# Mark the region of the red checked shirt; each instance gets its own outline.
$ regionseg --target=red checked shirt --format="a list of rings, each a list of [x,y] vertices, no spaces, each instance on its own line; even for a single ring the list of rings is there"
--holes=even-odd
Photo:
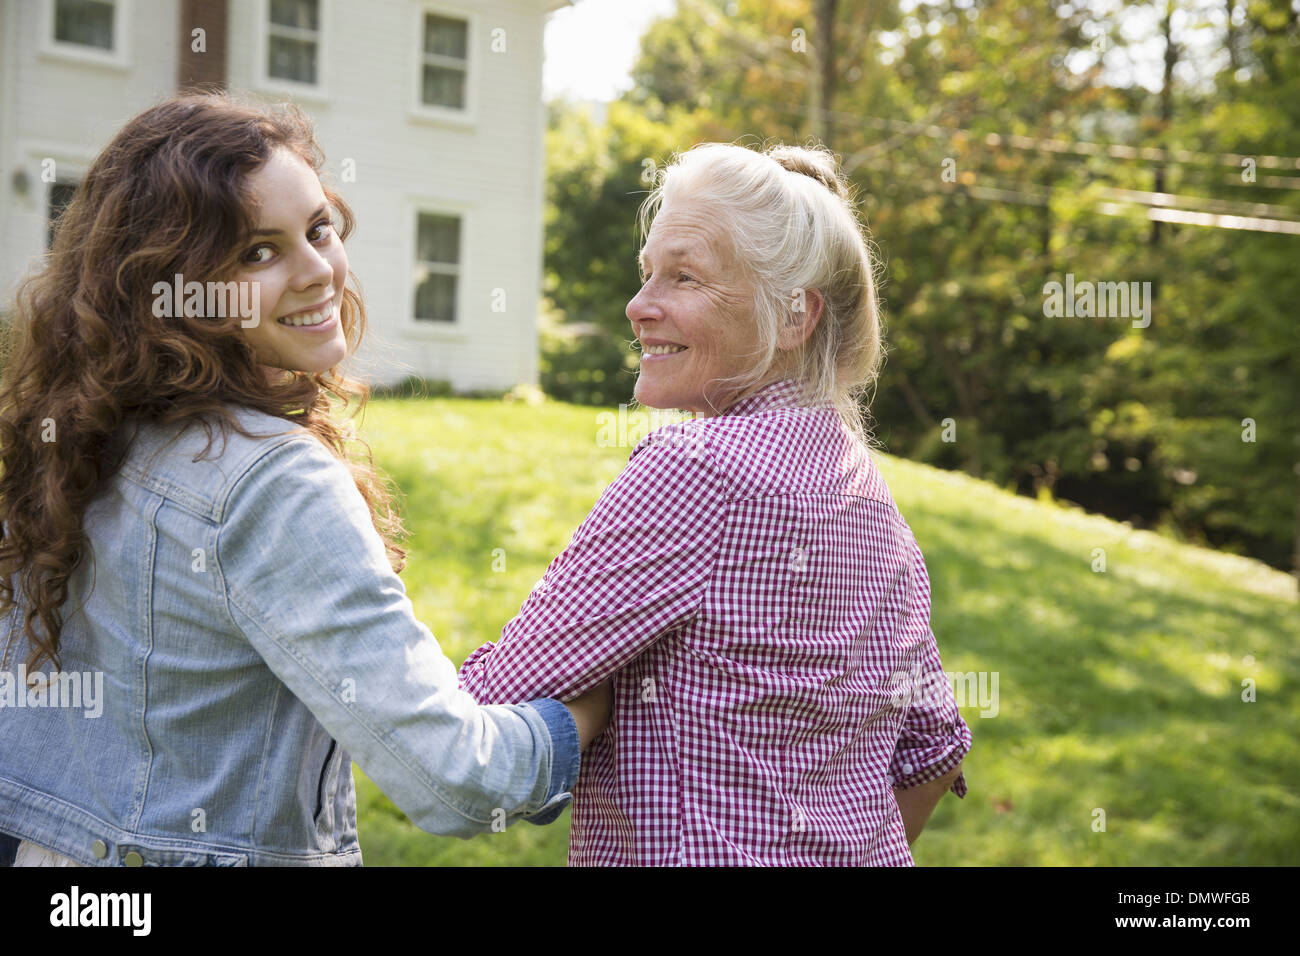
[[[799,407],[795,382],[772,383],[715,417],[665,426],[643,439],[497,641],[474,650],[460,671],[461,686],[485,704],[552,696],[570,699],[613,676],[615,700],[609,729],[585,752],[573,801],[569,865],[912,865],[893,786],[908,788],[936,779],[957,766],[971,747],[971,732],[959,714],[929,623],[930,585],[920,548],[865,447],[851,437],[830,406]],[[950,790],[964,797],[966,781],[958,776]]]

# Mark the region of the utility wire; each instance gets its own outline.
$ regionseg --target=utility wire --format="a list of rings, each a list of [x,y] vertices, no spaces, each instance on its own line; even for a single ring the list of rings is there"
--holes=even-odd
[[[1096,203],[1092,211],[1109,216],[1128,216],[1135,207],[1145,209],[1147,220],[1217,228],[1294,235],[1300,235],[1300,220],[1280,219],[1256,215],[1234,214],[1196,209],[1180,209],[1172,205],[1173,200],[1194,200],[1202,197],[1179,197],[1133,190],[1102,190],[1101,195],[1108,195],[1121,201]],[[1011,188],[1003,184],[988,185],[946,182],[934,175],[934,168],[905,163],[894,164],[909,174],[906,185],[927,192],[961,193],[978,199],[1005,204],[1039,207],[1048,207],[1057,196],[1064,194],[1068,190],[1034,186]],[[922,172],[926,175],[911,176],[911,172]]]

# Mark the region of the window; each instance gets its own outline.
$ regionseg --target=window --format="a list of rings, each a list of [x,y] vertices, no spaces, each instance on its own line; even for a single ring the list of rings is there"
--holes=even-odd
[[[71,200],[76,191],[77,184],[59,183],[52,183],[49,188],[48,195],[48,213],[47,250],[51,248],[53,243],[56,221]]]
[[[414,269],[415,289],[414,316],[417,321],[457,322],[457,291],[461,258],[460,241],[461,219],[457,216],[421,212],[417,217],[416,260]]]
[[[318,67],[321,32],[319,0],[270,0],[266,68],[268,77],[316,86],[318,80]]]
[[[114,0],[56,0],[54,14],[54,39],[58,42],[91,47],[110,52],[115,48],[114,40],[115,6]]]
[[[432,13],[425,13],[424,17],[421,98],[422,105],[462,110],[466,109],[466,91],[468,67],[468,21]]]
[[[38,0],[32,5],[40,10],[41,24],[38,49],[41,56],[121,71],[130,69],[131,19],[134,0]]]

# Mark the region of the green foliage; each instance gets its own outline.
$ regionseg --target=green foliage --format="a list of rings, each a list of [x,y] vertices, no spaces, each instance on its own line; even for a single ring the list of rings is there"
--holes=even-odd
[[[410,374],[394,385],[376,385],[371,387],[371,395],[376,398],[419,398],[444,397],[453,394],[452,386],[447,380],[430,379]]]
[[[545,288],[554,313],[544,316],[540,332],[540,378],[546,393],[562,400],[600,405],[630,403],[637,357],[631,347],[632,335],[625,308],[640,286],[637,261],[641,240],[637,230],[637,211],[653,184],[654,170],[669,159],[674,150],[692,142],[693,119],[681,109],[642,110],[622,101],[609,104],[605,123],[597,124],[586,109],[559,101],[549,105]]]
[[[635,353],[627,346],[628,332],[621,338],[599,325],[544,322],[539,331],[541,385],[547,395],[565,401],[590,405],[629,404],[635,382]]]
[[[378,384],[371,387],[371,395],[375,398],[415,398],[419,399],[455,396],[465,398],[492,400],[504,399],[511,400],[528,400],[528,386],[518,386],[509,390],[499,388],[489,389],[454,389],[449,381],[442,379],[433,379],[415,375],[409,375],[393,385]]]
[[[614,337],[631,338],[625,307],[640,287],[637,260],[641,243],[637,228],[637,211],[652,186],[654,168],[666,162],[675,150],[693,143],[693,119],[680,110],[644,110],[620,101],[609,104],[604,125],[597,125],[585,109],[560,102],[551,103],[547,145],[547,197],[545,251],[546,293],[568,323],[598,326]]]
[[[998,672],[998,714],[974,701],[961,709],[975,740],[964,766],[970,794],[943,798],[912,853],[922,865],[1277,865],[1293,861],[1300,850],[1300,800],[1286,782],[1300,778],[1300,699],[1286,691],[1300,680],[1300,614],[1290,578],[1257,562],[1197,549],[1072,509],[1021,498],[960,474],[881,455],[881,468],[926,557],[933,588],[932,621],[947,672]],[[601,410],[553,402],[537,408],[457,399],[377,401],[369,407],[361,433],[406,496],[410,554],[403,580],[416,612],[458,665],[481,643],[495,639],[631,451],[599,444]],[[523,823],[466,841],[421,833],[358,771],[358,830],[366,865],[564,865],[569,814],[546,828]],[[1245,677],[1257,683],[1257,702],[1241,701]],[[1106,832],[1092,830],[1096,807],[1106,811]],[[1096,548],[1105,549],[1106,571],[1093,571]]]

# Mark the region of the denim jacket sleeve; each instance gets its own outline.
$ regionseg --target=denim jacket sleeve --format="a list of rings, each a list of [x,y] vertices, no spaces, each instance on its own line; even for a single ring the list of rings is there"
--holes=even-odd
[[[551,823],[570,800],[579,762],[577,729],[567,707],[552,699],[510,705],[480,706],[457,686],[457,671],[426,626],[419,622],[347,467],[312,436],[302,436],[274,446],[234,480],[222,506],[215,550],[215,567],[229,617],[284,684],[408,817],[427,832],[466,837],[523,819]]]

